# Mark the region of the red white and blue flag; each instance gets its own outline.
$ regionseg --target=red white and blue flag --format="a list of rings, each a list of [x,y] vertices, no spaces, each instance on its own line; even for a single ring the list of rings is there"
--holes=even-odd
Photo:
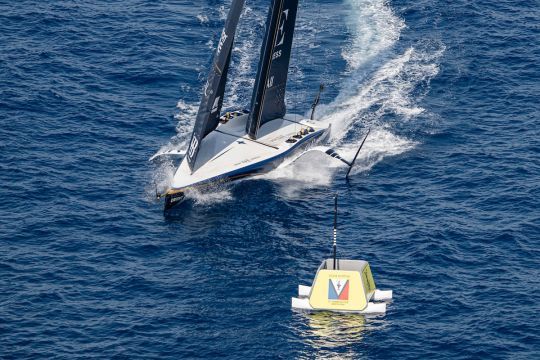
[[[349,290],[349,280],[336,278],[338,279],[329,279],[328,300],[348,300]]]

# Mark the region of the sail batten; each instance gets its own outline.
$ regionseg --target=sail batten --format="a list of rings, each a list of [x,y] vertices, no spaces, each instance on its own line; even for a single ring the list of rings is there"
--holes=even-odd
[[[217,127],[223,102],[223,98],[232,51],[232,45],[234,41],[235,33],[244,4],[244,0],[233,0],[232,4],[217,46],[208,79],[204,87],[202,97],[186,157],[190,170],[194,170],[197,156],[202,139]]]
[[[298,4],[298,0],[273,0],[269,10],[266,32],[261,50],[261,54],[251,104],[250,116],[246,125],[246,131],[251,138],[256,138],[258,130],[265,122],[282,117],[286,114],[285,97],[286,85]]]

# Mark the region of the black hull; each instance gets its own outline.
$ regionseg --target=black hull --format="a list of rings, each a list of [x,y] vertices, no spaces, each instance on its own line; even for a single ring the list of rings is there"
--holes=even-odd
[[[184,192],[179,192],[179,193],[167,195],[165,197],[164,211],[166,212],[170,210],[176,206],[184,201],[185,197],[185,196]]]

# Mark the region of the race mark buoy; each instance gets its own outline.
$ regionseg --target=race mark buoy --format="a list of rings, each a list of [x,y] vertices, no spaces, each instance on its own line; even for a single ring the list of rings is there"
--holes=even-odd
[[[337,259],[337,194],[335,200],[334,225],[333,258],[325,259],[318,268],[315,278],[311,286],[298,285],[298,297],[292,297],[292,308],[304,310],[317,311],[351,312],[365,314],[383,314],[387,311],[385,301],[392,300],[392,290],[378,290],[376,285],[368,262],[363,260],[353,260]]]

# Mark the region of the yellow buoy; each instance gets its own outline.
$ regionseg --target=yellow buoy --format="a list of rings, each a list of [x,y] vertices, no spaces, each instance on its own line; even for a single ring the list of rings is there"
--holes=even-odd
[[[300,285],[298,289],[298,297],[292,297],[292,307],[296,309],[311,310],[322,310],[344,312],[353,312],[369,314],[386,313],[386,302],[379,302],[392,299],[392,290],[381,291],[376,288],[375,282],[368,262],[363,260],[353,260],[337,259],[336,253],[337,245],[337,195],[335,201],[334,233],[333,250],[333,258],[324,260],[318,269],[311,287]]]

